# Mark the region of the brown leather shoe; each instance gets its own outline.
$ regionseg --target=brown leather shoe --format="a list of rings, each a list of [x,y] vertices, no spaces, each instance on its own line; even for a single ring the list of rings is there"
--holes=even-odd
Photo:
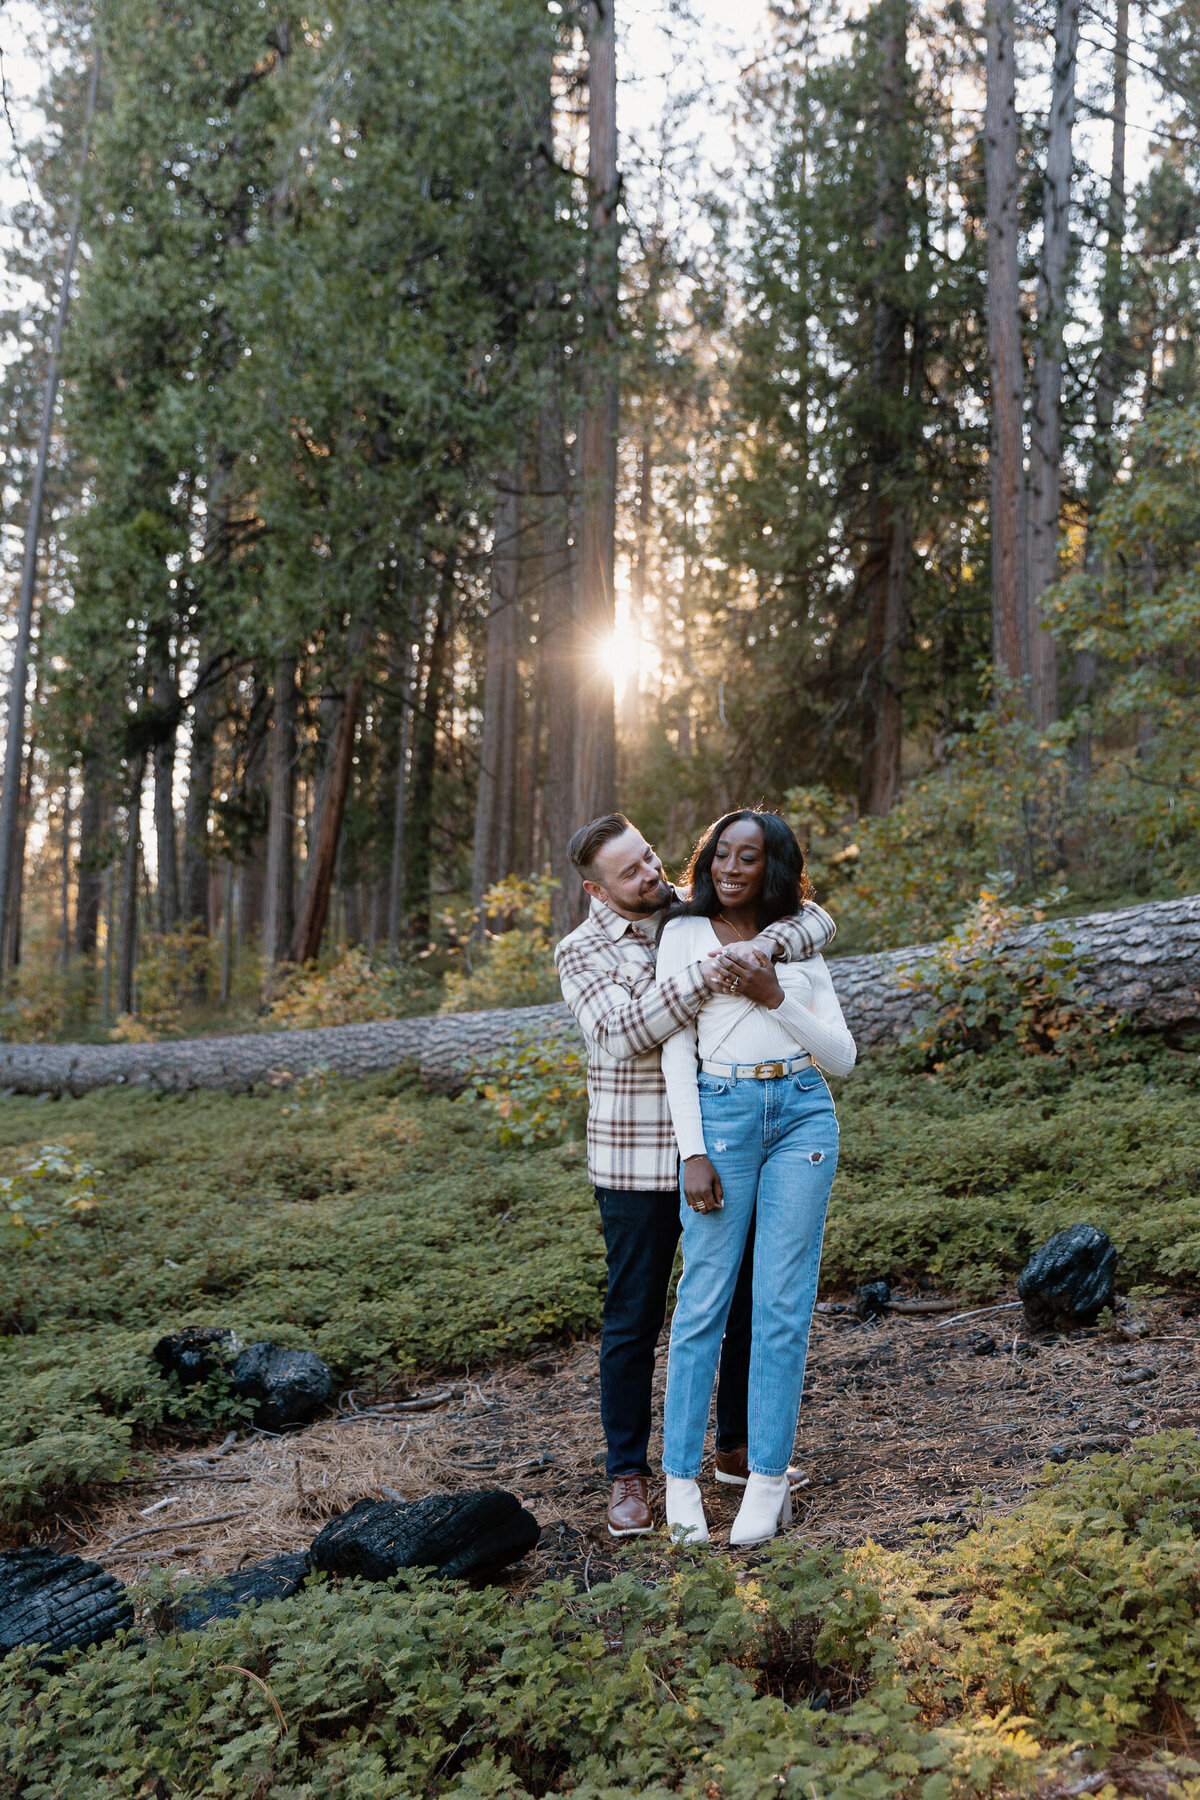
[[[617,1538],[648,1533],[652,1530],[652,1517],[647,1495],[647,1478],[637,1474],[627,1474],[614,1477],[608,1507],[608,1529],[610,1534]]]
[[[741,1446],[731,1451],[716,1451],[714,1461],[715,1480],[719,1483],[744,1487],[749,1477],[748,1446]],[[809,1485],[809,1478],[799,1469],[788,1467],[789,1486],[793,1490]]]

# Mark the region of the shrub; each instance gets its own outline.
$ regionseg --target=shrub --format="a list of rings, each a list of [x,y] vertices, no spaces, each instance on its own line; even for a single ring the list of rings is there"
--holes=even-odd
[[[558,882],[547,873],[527,880],[509,877],[487,889],[479,909],[466,915],[461,925],[449,917],[442,922],[456,940],[459,965],[447,972],[442,1012],[449,1013],[543,1004],[561,998],[552,952],[551,904]],[[502,923],[503,930],[485,929],[484,921]]]
[[[313,963],[283,971],[277,979],[268,1014],[271,1027],[294,1029],[345,1025],[407,1016],[431,1005],[437,990],[433,978],[408,963],[391,964],[356,945],[327,966]]]
[[[565,1031],[560,1034],[526,1033],[496,1054],[487,1073],[472,1079],[463,1103],[477,1102],[491,1122],[500,1145],[518,1144],[529,1147],[565,1141],[574,1149],[586,1126],[587,1104],[587,1052],[577,1038]]]
[[[901,968],[901,987],[930,996],[903,1040],[903,1048],[924,1067],[939,1070],[1003,1044],[1024,1053],[1080,1057],[1117,1026],[1090,1003],[1069,931],[1061,925],[1050,926],[1032,943],[1013,942],[1022,927],[1045,919],[1044,906],[1063,902],[1064,888],[1029,908],[1003,904],[998,891],[985,888],[962,920],[932,954]]]
[[[1200,1439],[1184,1433],[1148,1440],[1129,1453],[1046,1474],[1035,1497],[940,1553],[888,1553],[871,1544],[845,1552],[785,1540],[769,1547],[753,1570],[738,1570],[721,1556],[677,1557],[673,1571],[650,1587],[626,1573],[585,1593],[551,1582],[522,1600],[495,1586],[472,1591],[406,1572],[387,1585],[313,1581],[293,1600],[268,1603],[195,1632],[113,1641],[52,1671],[35,1667],[28,1650],[9,1657],[0,1696],[0,1798],[110,1792],[346,1799],[443,1793],[520,1800],[562,1791],[589,1800],[636,1794],[651,1800],[759,1800],[764,1794],[872,1800],[928,1800],[1051,1789],[1071,1747],[1102,1758],[1131,1734],[1200,1721],[1197,1615],[1200,1610]],[[1131,1791],[1200,1795],[1196,1763],[1160,1754]],[[139,1596],[147,1617],[168,1592],[161,1576]],[[1068,1785],[1100,1787],[1075,1764]]]
[[[61,1145],[47,1145],[35,1157],[22,1160],[17,1175],[0,1178],[0,1204],[7,1207],[7,1216],[0,1211],[0,1231],[8,1240],[8,1248],[27,1248],[37,1239],[61,1232],[65,1226],[97,1216],[101,1197],[95,1185],[102,1172]]]

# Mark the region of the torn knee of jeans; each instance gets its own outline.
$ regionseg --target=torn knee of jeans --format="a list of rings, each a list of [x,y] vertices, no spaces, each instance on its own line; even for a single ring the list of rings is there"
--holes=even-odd
[[[722,1153],[727,1151],[727,1142],[724,1140],[715,1140],[713,1146],[715,1153]]]
[[[818,1165],[824,1161],[826,1153],[822,1150],[815,1150],[810,1153],[809,1161],[814,1165]]]

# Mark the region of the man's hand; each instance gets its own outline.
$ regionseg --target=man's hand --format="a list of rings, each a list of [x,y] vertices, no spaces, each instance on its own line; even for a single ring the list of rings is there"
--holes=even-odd
[[[736,994],[773,1010],[782,1003],[783,992],[770,959],[752,943],[725,946],[713,955],[713,964],[720,973],[714,991],[726,994]]]
[[[702,1214],[721,1209],[723,1205],[723,1190],[719,1174],[706,1154],[687,1158],[684,1164],[683,1183],[685,1200],[693,1211]]]

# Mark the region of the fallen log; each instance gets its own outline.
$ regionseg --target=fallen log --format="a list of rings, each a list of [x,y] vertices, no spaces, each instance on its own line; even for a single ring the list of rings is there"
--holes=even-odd
[[[529,1034],[579,1040],[568,1008],[558,1005],[417,1018],[318,1029],[120,1045],[0,1044],[0,1089],[23,1094],[76,1094],[111,1085],[179,1091],[206,1088],[240,1091],[289,1080],[320,1067],[346,1076],[367,1076],[411,1065],[433,1091],[454,1091],[463,1085],[464,1071],[487,1069],[496,1050]],[[1091,989],[1103,1006],[1149,1030],[1200,1026],[1200,895],[1175,900],[1093,914],[1066,922]],[[873,955],[830,959],[831,973],[851,1031],[863,1047],[899,1038],[923,1005],[921,991],[899,978],[904,969],[916,976],[934,948],[926,944]],[[1014,935],[1015,945],[1034,944],[1048,927],[1032,925]]]

